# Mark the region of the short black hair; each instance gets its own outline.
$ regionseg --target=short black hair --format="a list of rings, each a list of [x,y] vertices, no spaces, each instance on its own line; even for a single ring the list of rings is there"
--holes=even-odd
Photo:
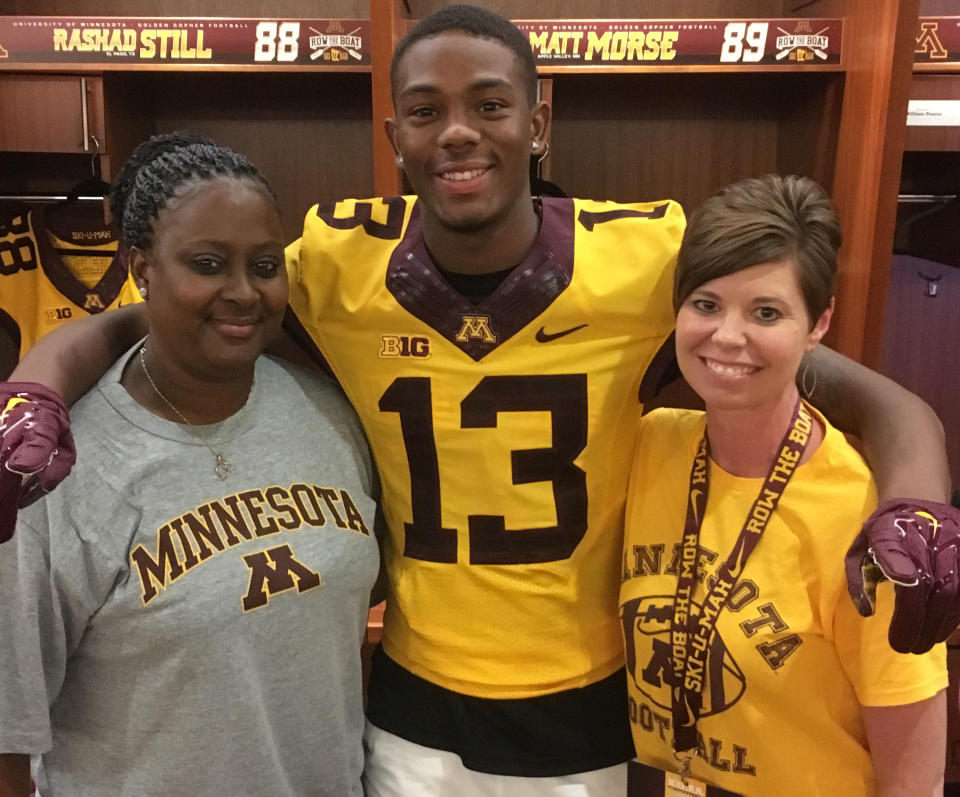
[[[419,41],[449,32],[462,32],[472,36],[493,40],[502,44],[514,54],[523,72],[525,87],[530,105],[536,103],[538,78],[535,59],[529,40],[511,21],[491,11],[471,5],[459,4],[446,7],[426,17],[414,26],[397,44],[393,54],[390,70],[391,93],[395,101],[397,89],[397,76],[400,62],[408,50]]]
[[[268,182],[258,169],[243,155],[218,144],[209,137],[188,131],[177,131],[153,136],[139,145],[121,168],[112,186],[109,199],[111,212],[115,223],[120,227],[122,241],[127,246],[148,249],[152,242],[153,222],[158,214],[187,183],[224,177],[248,180],[263,189],[276,205],[276,198]]]

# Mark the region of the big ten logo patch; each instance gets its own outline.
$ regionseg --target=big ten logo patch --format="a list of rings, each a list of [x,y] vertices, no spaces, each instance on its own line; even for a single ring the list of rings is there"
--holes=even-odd
[[[379,357],[384,358],[416,358],[423,359],[430,356],[431,348],[429,338],[421,336],[397,335],[381,335]]]
[[[68,307],[58,307],[48,308],[44,310],[44,317],[47,322],[53,322],[71,319],[73,315],[72,308]]]

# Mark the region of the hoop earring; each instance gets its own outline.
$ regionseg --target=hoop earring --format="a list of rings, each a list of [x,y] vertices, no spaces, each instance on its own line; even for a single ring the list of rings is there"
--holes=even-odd
[[[545,140],[543,143],[543,150],[537,158],[538,167],[549,153],[550,149],[549,141]],[[531,141],[531,149],[534,155],[536,155],[540,147],[539,143],[535,141]]]
[[[817,374],[815,369],[810,365],[809,360],[805,359],[801,373],[800,385],[801,391],[805,398],[811,399],[816,388],[817,382]]]

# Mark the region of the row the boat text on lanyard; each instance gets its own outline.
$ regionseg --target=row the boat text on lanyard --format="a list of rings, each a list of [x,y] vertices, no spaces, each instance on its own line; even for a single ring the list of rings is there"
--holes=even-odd
[[[700,532],[709,491],[709,452],[706,433],[700,443],[691,469],[689,495],[682,545],[682,554],[671,624],[671,655],[673,668],[672,697],[673,743],[675,752],[682,753],[697,747],[697,724],[702,706],[704,681],[711,639],[724,604],[767,526],[788,483],[804,454],[812,427],[812,416],[805,404],[798,399],[789,428],[782,441],[776,458],[752,507],[730,554],[717,570],[699,614],[692,612],[692,597],[697,581],[697,567]]]

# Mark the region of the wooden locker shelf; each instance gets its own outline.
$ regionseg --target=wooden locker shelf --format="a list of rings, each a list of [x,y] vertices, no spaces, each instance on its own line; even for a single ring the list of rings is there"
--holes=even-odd
[[[539,0],[478,0],[480,4],[517,20],[606,17],[620,20],[843,19],[843,47],[839,64],[642,66],[622,68],[551,65],[540,71],[555,82],[550,177],[571,193],[632,199],[670,194],[690,207],[725,182],[758,171],[800,171],[826,183],[837,202],[846,233],[838,289],[839,307],[830,343],[853,358],[875,365],[879,354],[874,337],[865,334],[869,319],[882,315],[904,131],[890,121],[904,118],[919,0],[641,0],[546,2]],[[112,144],[105,173],[117,168],[138,138],[176,123],[206,132],[249,153],[275,183],[286,210],[285,233],[295,235],[306,203],[347,195],[383,195],[402,191],[402,182],[380,122],[392,113],[388,69],[393,46],[413,22],[447,4],[447,0],[330,0],[322,6],[324,16],[370,20],[371,66],[350,67],[270,67],[272,86],[295,85],[274,92],[290,98],[290,108],[274,103],[258,66],[140,65],[134,76],[121,64],[103,64],[75,69],[104,80],[105,127]],[[309,18],[318,11],[310,0],[125,0],[123,12],[133,16]],[[95,14],[109,9],[103,0],[9,0],[13,12],[30,15]],[[569,103],[596,108],[596,87],[608,85],[653,104],[616,117],[607,107],[594,125]],[[239,87],[185,103],[190,111],[179,113],[176,87],[216,79],[234,80]],[[40,74],[64,71],[63,66],[44,63],[20,69]],[[649,85],[669,86],[672,96],[652,97],[644,93]],[[656,142],[657,158],[650,159],[640,137]],[[713,95],[719,90],[730,96],[726,109]],[[0,65],[0,82],[11,76],[10,65]],[[320,92],[310,91],[309,78],[319,81]],[[765,102],[765,107],[750,107],[751,97]],[[588,145],[610,157],[589,154]]]

